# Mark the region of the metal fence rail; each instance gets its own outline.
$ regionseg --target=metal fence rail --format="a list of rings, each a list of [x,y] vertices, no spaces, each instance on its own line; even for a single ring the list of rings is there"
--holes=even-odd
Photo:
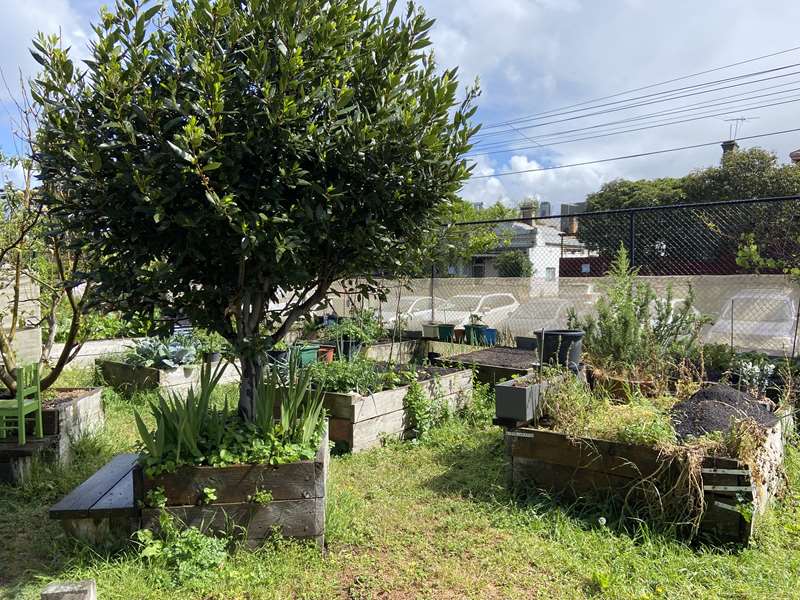
[[[456,240],[493,231],[496,235],[496,243],[446,264],[439,264],[430,276],[403,282],[387,282],[390,289],[388,301],[375,306],[390,321],[400,316],[412,331],[433,320],[464,326],[472,315],[480,315],[481,321],[498,331],[499,343],[513,344],[513,337],[541,330],[565,327],[570,307],[580,314],[590,313],[605,287],[607,270],[620,247],[625,247],[642,281],[649,283],[658,297],[664,298],[671,289],[672,303],[677,307],[692,293],[696,311],[711,318],[700,334],[703,341],[730,344],[740,351],[756,351],[778,356],[797,356],[799,283],[777,268],[757,270],[741,262],[740,255],[748,240],[754,240],[762,257],[794,265],[800,258],[800,196],[594,212],[455,224],[449,229]]]

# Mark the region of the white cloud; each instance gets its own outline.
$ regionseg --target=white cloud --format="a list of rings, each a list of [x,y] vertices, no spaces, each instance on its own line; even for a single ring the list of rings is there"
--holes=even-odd
[[[743,60],[797,45],[796,25],[800,20],[800,4],[775,0],[755,3],[744,0],[678,0],[667,2],[573,0],[569,2],[521,0],[421,0],[429,15],[439,19],[432,33],[438,61],[445,66],[460,65],[464,79],[480,76],[484,93],[479,100],[479,117],[486,124],[539,112]],[[731,114],[678,125],[554,146],[546,152],[536,147],[507,154],[478,157],[475,175],[539,168],[542,164],[569,164],[723,139],[728,136],[728,124],[723,119],[742,115],[759,119],[744,123],[740,136],[800,127],[797,117],[800,102],[776,107],[738,111]],[[514,202],[533,194],[554,204],[579,201],[609,179],[677,176],[718,162],[721,150],[717,145],[706,148],[588,166],[469,181],[463,195],[471,200]],[[674,87],[799,62],[799,51],[670,85]],[[789,151],[800,147],[800,133],[741,142],[743,146],[759,145],[775,152],[785,161]],[[615,113],[523,131],[526,137],[628,117],[635,113]],[[516,146],[536,146],[515,132],[498,138]],[[752,89],[745,87],[681,101],[687,103]],[[678,103],[665,107],[660,105],[639,109],[643,112],[680,107]],[[770,85],[800,79],[796,76],[759,85]]]
[[[30,55],[31,41],[38,31],[48,34],[56,34],[60,32],[64,39],[64,46],[71,46],[78,56],[83,56],[87,38],[86,28],[88,24],[68,0],[32,0],[26,1],[4,0],[5,7],[0,8],[0,68],[9,83],[12,93],[16,93],[17,82],[21,71],[24,78],[31,78],[37,70],[38,65]],[[3,89],[0,93],[0,98],[8,99],[7,91]],[[8,8],[12,3],[14,8]]]

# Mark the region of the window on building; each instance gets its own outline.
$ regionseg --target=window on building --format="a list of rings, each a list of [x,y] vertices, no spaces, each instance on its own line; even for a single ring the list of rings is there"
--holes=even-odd
[[[548,281],[555,281],[556,279],[556,269],[553,267],[547,267],[545,270],[545,280]]]
[[[473,257],[472,272],[472,276],[478,278],[485,277],[485,257]]]

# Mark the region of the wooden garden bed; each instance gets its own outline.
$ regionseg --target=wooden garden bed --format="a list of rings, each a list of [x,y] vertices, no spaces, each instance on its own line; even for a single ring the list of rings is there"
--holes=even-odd
[[[34,438],[34,423],[30,417],[26,423],[26,433],[29,441],[23,446],[18,445],[15,431],[10,432],[7,438],[0,443],[0,482],[18,483],[24,479],[29,469],[34,456],[41,456],[62,464],[68,463],[71,458],[71,445],[73,441],[96,432],[104,425],[104,415],[102,401],[102,388],[56,388],[57,396],[52,400],[44,400],[42,414],[43,438]]]
[[[186,365],[171,369],[137,366],[113,360],[97,360],[97,364],[105,381],[109,386],[129,392],[135,391],[161,389],[185,393],[190,387],[199,385],[201,365]],[[223,383],[238,380],[238,373],[234,365],[228,364],[220,382]],[[212,364],[212,369],[216,368],[216,364]]]
[[[447,356],[443,355],[438,361],[441,364],[451,366],[461,366],[475,369],[479,381],[493,385],[497,383],[516,376],[521,376],[531,373],[537,365],[537,355],[534,351],[515,348],[499,347],[490,347]],[[468,350],[475,347],[466,346]]]
[[[365,396],[355,393],[340,393],[326,392],[324,396],[324,404],[330,416],[330,436],[331,440],[351,451],[356,452],[379,445],[384,437],[393,437],[401,439],[409,435],[411,428],[404,406],[404,400],[410,386],[404,386]],[[452,410],[465,405],[469,400],[472,388],[472,375],[470,370],[459,370],[439,377],[425,380],[419,382],[426,397],[431,398],[439,397],[448,403]]]
[[[313,540],[322,547],[324,540],[327,474],[329,461],[328,433],[326,429],[316,459],[281,465],[236,465],[224,467],[181,467],[174,472],[152,477],[146,476],[140,466],[135,467],[133,479],[134,498],[146,502],[148,491],[162,487],[167,498],[166,510],[188,526],[195,526],[207,532],[230,532],[232,524],[242,529],[250,546],[259,546],[277,529],[286,537]],[[141,527],[157,530],[160,508],[141,508]],[[204,488],[214,488],[216,499],[211,504],[201,505]],[[259,492],[270,493],[271,500],[259,504],[253,497]]]
[[[654,508],[652,502],[655,497],[662,506],[683,502],[683,495],[688,489],[689,462],[665,455],[655,448],[581,437],[573,438],[557,432],[529,427],[522,427],[506,431],[506,449],[511,462],[510,477],[513,487],[532,487],[556,493],[570,500],[593,495],[611,495],[631,508],[646,506]],[[731,458],[706,456],[699,456],[694,504],[699,525],[694,531],[689,525],[682,528],[707,541],[747,544],[760,516],[783,485],[782,467],[785,435],[794,427],[790,417],[786,414],[769,431],[753,467]]]

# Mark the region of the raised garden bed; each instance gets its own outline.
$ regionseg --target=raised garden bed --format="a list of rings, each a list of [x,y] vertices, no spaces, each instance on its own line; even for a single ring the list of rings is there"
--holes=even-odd
[[[532,487],[558,494],[569,500],[596,495],[611,496],[624,505],[638,518],[647,518],[665,507],[687,505],[686,522],[694,521],[694,526],[685,523],[681,528],[687,534],[710,542],[747,544],[759,519],[783,484],[782,465],[786,434],[794,427],[789,413],[782,414],[768,430],[751,466],[733,458],[697,454],[691,461],[684,456],[667,453],[649,446],[570,436],[553,431],[526,426],[506,431],[506,448],[511,463],[510,478],[514,487]]]
[[[280,465],[237,465],[222,467],[199,466],[183,466],[172,472],[149,478],[138,465],[133,471],[133,494],[135,499],[146,504],[149,491],[162,488],[167,499],[165,508],[142,507],[141,512],[141,524],[143,528],[157,529],[160,511],[165,510],[175,516],[187,526],[195,526],[209,533],[231,532],[231,526],[241,528],[250,547],[259,546],[271,537],[276,527],[284,537],[313,540],[322,548],[324,541],[326,490],[329,459],[328,434],[326,430],[315,459]],[[212,503],[201,505],[204,488],[214,488],[216,498]],[[268,500],[258,502],[258,494],[268,495]]]
[[[324,404],[330,416],[330,439],[341,447],[353,452],[357,452],[379,445],[384,437],[406,438],[410,433],[412,428],[403,403],[410,386],[403,386],[397,388],[374,393],[369,395],[362,395],[355,392],[345,393],[326,392],[324,396]],[[424,395],[430,399],[438,397],[453,409],[463,407],[470,398],[472,387],[471,371],[452,368],[443,369],[431,367],[421,373],[424,378],[419,381]]]
[[[380,341],[365,347],[364,356],[369,359],[377,361],[386,362],[390,361],[401,364],[405,364],[413,361],[421,355],[423,343],[421,339],[414,339],[412,340],[390,341]]]
[[[443,357],[438,360],[440,364],[451,366],[461,365],[476,369],[478,380],[485,383],[493,384],[517,376],[523,376],[529,374],[538,364],[536,353],[530,350],[504,347],[491,347]]]
[[[40,439],[33,438],[34,429],[33,420],[28,420],[26,430],[29,442],[23,446],[18,445],[15,432],[11,432],[7,438],[0,443],[0,481],[14,483],[24,480],[34,456],[40,455],[60,463],[68,463],[71,458],[71,447],[72,441],[97,432],[103,426],[104,418],[102,399],[102,388],[62,388],[53,390],[57,394],[53,398],[43,400],[42,420],[44,437]]]
[[[112,360],[98,360],[96,363],[105,381],[109,386],[129,392],[156,389],[169,390],[184,393],[191,387],[199,384],[201,369],[200,365],[187,365],[174,368],[161,368],[138,366]],[[238,380],[239,376],[234,365],[228,363],[220,383]],[[217,365],[211,365],[213,370]]]

